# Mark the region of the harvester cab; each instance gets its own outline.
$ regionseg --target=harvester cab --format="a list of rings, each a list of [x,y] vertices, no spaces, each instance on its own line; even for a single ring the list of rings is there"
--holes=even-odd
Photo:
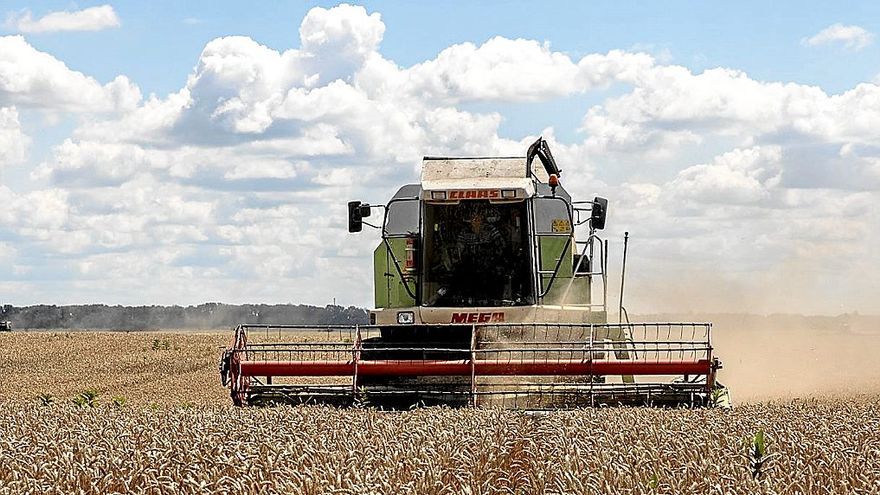
[[[542,137],[529,147],[525,157],[423,158],[420,183],[403,185],[386,205],[372,205],[353,200],[348,205],[348,232],[357,233],[366,225],[381,230],[381,240],[374,252],[374,302],[369,325],[325,329],[338,339],[319,343],[248,343],[249,324],[237,327],[234,345],[224,353],[224,380],[237,404],[271,401],[289,402],[326,401],[350,403],[365,399],[391,407],[405,407],[415,404],[486,404],[530,408],[553,408],[603,404],[707,405],[718,399],[716,372],[721,365],[712,355],[709,323],[608,323],[608,242],[600,237],[608,211],[608,200],[574,201],[561,183],[562,172]],[[290,325],[260,326],[267,334],[298,329]],[[307,379],[308,383],[278,383],[278,377]],[[577,227],[584,231],[581,240],[574,236]]]
[[[589,202],[574,202],[558,180],[561,173],[543,138],[530,147],[526,157],[492,158],[424,158],[421,183],[402,186],[387,205],[373,206],[384,211],[381,243],[374,252],[375,288],[375,310],[371,312],[371,323],[383,328],[408,325],[417,341],[419,331],[445,336],[449,329],[430,329],[437,325],[485,323],[605,323],[606,315],[605,246],[596,232],[604,227],[608,201],[601,197]],[[359,232],[369,207],[357,201],[349,204],[349,232]],[[587,224],[590,233],[582,243],[574,239],[574,227]]]

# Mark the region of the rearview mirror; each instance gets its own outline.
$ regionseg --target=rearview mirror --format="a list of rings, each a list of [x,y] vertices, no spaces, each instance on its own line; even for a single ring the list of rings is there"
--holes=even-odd
[[[361,232],[363,225],[363,218],[370,216],[370,206],[366,204],[363,204],[359,201],[352,201],[348,203],[348,231],[351,233]]]
[[[591,222],[591,226],[593,229],[600,230],[604,229],[606,219],[608,203],[607,199],[600,197],[595,197],[592,203]]]

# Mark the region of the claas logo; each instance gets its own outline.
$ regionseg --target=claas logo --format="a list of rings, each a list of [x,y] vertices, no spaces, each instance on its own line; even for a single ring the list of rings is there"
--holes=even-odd
[[[503,312],[461,312],[461,313],[452,313],[451,323],[503,323],[505,320],[505,316]]]
[[[454,190],[449,192],[448,196],[450,200],[472,199],[497,199],[501,197],[501,194],[499,190]]]

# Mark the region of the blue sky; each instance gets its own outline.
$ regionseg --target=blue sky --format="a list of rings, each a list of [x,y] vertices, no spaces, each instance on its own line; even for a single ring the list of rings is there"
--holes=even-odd
[[[873,298],[858,295],[878,288],[863,275],[880,270],[869,243],[880,179],[878,85],[880,78],[880,3],[740,2],[724,5],[701,2],[416,2],[366,2],[357,7],[295,2],[4,2],[0,11],[0,145],[0,179],[16,201],[0,218],[0,278],[9,278],[12,303],[62,302],[197,303],[207,299],[231,302],[343,302],[369,306],[370,237],[354,240],[338,232],[339,208],[351,196],[381,202],[402,182],[414,179],[421,154],[519,153],[523,143],[544,132],[575,175],[569,187],[584,195],[605,193],[617,207],[611,235],[640,230],[646,251],[634,255],[647,269],[634,296],[648,308],[778,311],[873,311]],[[657,266],[671,256],[688,275],[673,303],[654,296],[669,280]],[[343,273],[339,265],[358,267],[351,286],[342,290],[326,280]],[[774,283],[786,289],[761,300],[747,294]],[[165,280],[175,290],[149,288],[143,277]],[[688,303],[691,294],[708,294],[703,306]],[[265,241],[246,243],[259,233]],[[719,272],[725,284],[711,282]]]

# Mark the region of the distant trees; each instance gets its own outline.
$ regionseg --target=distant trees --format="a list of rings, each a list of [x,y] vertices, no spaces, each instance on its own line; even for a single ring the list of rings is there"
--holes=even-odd
[[[227,328],[239,323],[310,324],[367,324],[370,314],[363,308],[329,305],[322,308],[313,306],[285,304],[279,305],[230,305],[218,303],[207,303],[196,306],[133,306],[81,305],[64,306],[44,305],[18,307],[7,305],[0,307],[0,321],[9,320],[15,329],[104,329],[135,330],[184,328],[193,329]]]

